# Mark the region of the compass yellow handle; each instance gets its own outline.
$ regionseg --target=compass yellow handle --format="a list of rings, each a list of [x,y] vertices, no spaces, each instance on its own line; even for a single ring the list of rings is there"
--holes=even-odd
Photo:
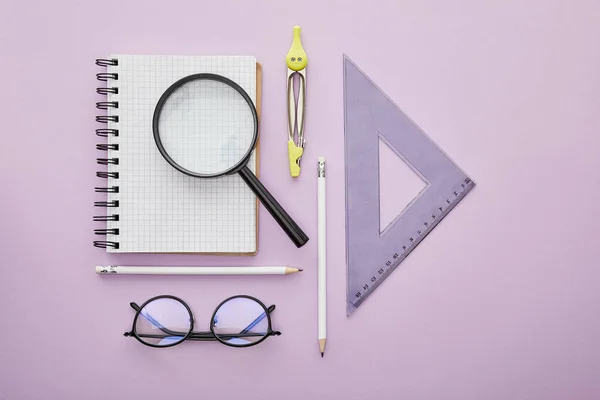
[[[302,156],[303,152],[303,148],[296,146],[292,140],[288,140],[288,147],[289,163],[290,173],[292,177],[298,177],[300,173],[300,168],[298,160]]]
[[[289,51],[286,57],[286,61],[288,68],[294,71],[299,71],[307,67],[307,56],[302,46],[300,35],[300,27],[295,25],[293,32],[293,41]]]

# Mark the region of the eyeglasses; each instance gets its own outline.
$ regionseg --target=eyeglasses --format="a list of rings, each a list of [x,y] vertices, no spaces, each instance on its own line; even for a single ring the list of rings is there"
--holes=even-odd
[[[205,341],[212,341],[216,340],[226,345],[236,347],[249,347],[260,343],[270,336],[282,334],[272,330],[270,314],[275,310],[275,304],[267,308],[261,301],[253,297],[245,295],[239,295],[228,298],[217,306],[212,316],[210,324],[210,332],[193,331],[195,319],[190,308],[183,300],[171,295],[161,295],[148,300],[140,306],[133,302],[129,304],[137,311],[134,317],[132,331],[123,333],[126,337],[134,337],[146,346],[162,348],[174,346],[186,340]]]

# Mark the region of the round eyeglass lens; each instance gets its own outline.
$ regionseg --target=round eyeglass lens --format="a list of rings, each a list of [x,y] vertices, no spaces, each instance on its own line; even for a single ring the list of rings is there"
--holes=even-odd
[[[192,328],[192,316],[184,304],[177,300],[170,298],[158,298],[145,305],[140,311],[135,324],[135,333],[140,340],[148,344],[155,346],[164,346],[173,345],[182,341],[188,335]]]
[[[261,304],[254,300],[244,297],[235,297],[222,304],[217,310],[211,323],[211,328],[217,339],[224,343],[235,346],[247,346],[263,339],[269,330],[269,320],[267,315],[267,311]]]

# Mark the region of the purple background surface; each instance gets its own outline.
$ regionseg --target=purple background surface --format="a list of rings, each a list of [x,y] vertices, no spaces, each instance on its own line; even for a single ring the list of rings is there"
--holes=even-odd
[[[600,269],[600,219],[597,202],[600,191],[600,57],[598,48],[600,5],[597,1],[380,1],[358,2],[332,1],[106,1],[5,1],[0,16],[2,151],[0,159],[2,266],[0,270],[0,399],[160,399],[187,398],[244,399],[370,398],[389,399],[596,399],[600,397]],[[96,59],[113,52],[149,54],[253,54],[264,67],[261,169],[262,180],[313,239],[302,249],[295,248],[264,209],[260,208],[260,251],[256,257],[211,257],[192,255],[109,255],[92,247],[94,223],[95,145]],[[477,187],[349,320],[345,314],[342,53],[346,53],[477,182]],[[134,315],[127,303],[166,293],[181,296],[193,307],[199,327],[206,328],[213,308],[226,297],[243,292],[277,305],[273,323],[283,334],[253,348],[238,350],[212,343],[192,343],[157,351],[122,336]],[[295,24],[302,26],[304,47],[309,55],[306,134],[308,143],[301,178],[292,181],[286,167],[286,56]],[[92,271],[96,264],[242,264],[263,265],[288,263],[306,268],[303,274],[287,277],[99,277]],[[324,360],[318,354],[316,316],[316,157],[328,157],[329,341]]]

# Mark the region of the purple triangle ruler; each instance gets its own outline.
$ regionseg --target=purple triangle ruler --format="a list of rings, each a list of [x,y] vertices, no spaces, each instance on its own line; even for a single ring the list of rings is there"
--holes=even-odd
[[[344,54],[345,171],[346,175],[346,250],[347,272],[347,316],[358,309],[365,301],[392,272],[466,195],[476,185],[424,132],[401,111],[395,103]],[[384,141],[406,164],[426,182],[426,187],[382,232],[380,227],[379,174],[379,140]]]

